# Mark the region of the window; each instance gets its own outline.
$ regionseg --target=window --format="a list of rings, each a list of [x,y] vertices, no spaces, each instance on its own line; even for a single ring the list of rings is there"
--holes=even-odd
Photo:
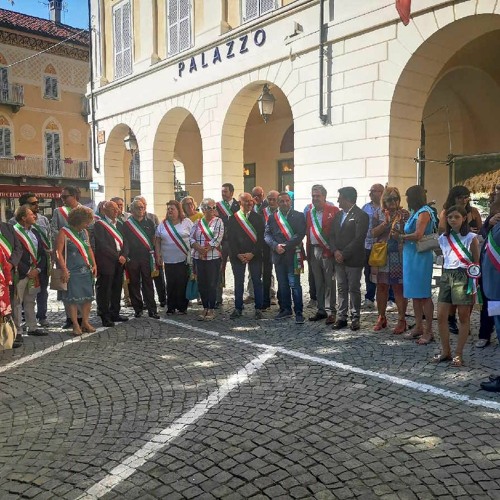
[[[131,11],[131,5],[128,0],[117,6],[113,10],[114,53],[114,75],[115,79],[121,78],[132,73],[132,34]]]
[[[0,127],[0,157],[12,157],[11,142],[11,132],[10,128],[6,127]]]
[[[8,73],[8,69],[5,67],[0,67],[0,102],[8,102],[9,98],[9,88]]]
[[[61,176],[62,172],[61,165],[60,136],[59,132],[45,131],[45,140],[46,162],[46,170],[47,176]]]
[[[245,22],[256,18],[274,10],[276,7],[276,0],[242,0],[242,7],[243,21]]]
[[[167,20],[168,28],[168,54],[171,56],[186,50],[191,47],[191,0],[168,0]]]
[[[58,86],[58,82],[57,77],[51,76],[44,76],[44,98],[49,99],[58,99],[59,97]]]
[[[243,172],[244,180],[244,191],[250,193],[256,184],[256,163],[250,163],[248,164],[244,164]]]

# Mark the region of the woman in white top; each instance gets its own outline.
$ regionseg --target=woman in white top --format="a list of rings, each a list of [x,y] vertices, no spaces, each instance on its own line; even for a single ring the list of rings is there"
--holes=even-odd
[[[188,259],[190,251],[189,237],[193,224],[190,219],[185,216],[180,203],[175,200],[170,200],[167,204],[167,215],[163,222],[158,225],[156,230],[155,247],[156,259],[159,266],[164,265],[166,279],[167,295],[167,316],[174,314],[177,309],[180,314],[186,314],[188,305],[188,301],[185,296],[186,286],[189,278],[188,269]]]
[[[224,226],[222,220],[216,216],[217,211],[216,202],[212,199],[204,199],[199,206],[204,216],[194,224],[191,231],[190,240],[192,251],[192,255],[197,275],[198,283],[198,287],[204,309],[203,313],[199,316],[199,320],[213,320],[215,316],[214,312],[216,300],[216,291],[220,273],[221,259],[221,251],[220,247],[224,233]]]
[[[466,343],[470,328],[470,311],[474,301],[476,288],[475,281],[479,276],[479,244],[475,233],[470,231],[467,220],[467,213],[464,207],[459,205],[453,205],[446,210],[446,230],[439,238],[439,243],[444,256],[443,273],[441,279],[438,300],[438,322],[442,351],[432,360],[436,363],[447,361],[451,361],[451,367],[463,367],[463,350]],[[458,314],[460,323],[455,356],[451,356],[450,335],[448,325],[448,314],[452,306],[457,306]]]

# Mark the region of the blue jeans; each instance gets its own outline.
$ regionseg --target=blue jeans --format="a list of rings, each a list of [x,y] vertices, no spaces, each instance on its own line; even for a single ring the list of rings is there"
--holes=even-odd
[[[243,298],[245,278],[245,271],[247,264],[243,263],[237,258],[231,258],[231,263],[234,279],[235,308],[241,311],[243,308]],[[262,272],[262,261],[259,259],[252,259],[248,264],[249,271],[253,285],[254,290],[255,308],[257,311],[263,308],[263,295]]]
[[[293,261],[289,264],[283,260],[284,261],[275,264],[275,269],[278,282],[278,294],[280,310],[292,311],[292,298],[293,296],[294,310],[295,314],[303,314],[303,304],[302,289],[300,281],[300,275],[296,274],[295,275]]]
[[[197,274],[198,287],[204,310],[205,309],[215,309],[217,294],[217,286],[220,277],[221,259],[206,260],[194,259]]]

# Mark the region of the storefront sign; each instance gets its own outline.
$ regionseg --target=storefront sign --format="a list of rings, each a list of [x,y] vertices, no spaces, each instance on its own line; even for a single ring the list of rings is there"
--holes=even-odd
[[[243,54],[248,53],[252,46],[261,47],[266,43],[266,33],[264,29],[258,29],[252,34],[246,34],[234,40],[230,40],[223,46],[217,46],[210,50],[194,56],[189,60],[179,62],[178,67],[178,73],[181,78],[186,70],[192,73],[218,63],[222,63],[224,59],[233,59],[238,53]]]
[[[56,199],[60,198],[60,196],[62,189],[61,187],[43,186],[38,186],[34,185],[30,186],[22,186],[8,185],[4,184],[0,186],[0,198],[17,198],[21,197],[24,193],[33,192],[37,198],[47,198]]]

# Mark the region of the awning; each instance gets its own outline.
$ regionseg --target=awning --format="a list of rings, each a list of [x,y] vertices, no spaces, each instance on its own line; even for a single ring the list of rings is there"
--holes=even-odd
[[[23,186],[4,184],[0,184],[0,198],[18,198],[25,193],[32,192],[39,198],[50,198],[59,199],[62,191],[62,187],[49,186],[31,185],[23,185]]]

